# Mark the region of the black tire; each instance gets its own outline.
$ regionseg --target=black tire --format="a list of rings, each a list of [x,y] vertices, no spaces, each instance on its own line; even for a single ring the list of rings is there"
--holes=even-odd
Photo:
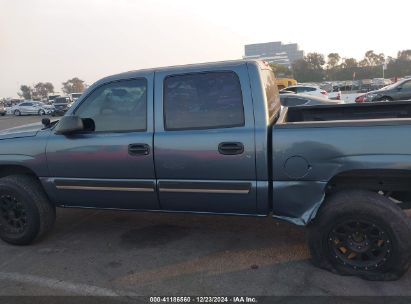
[[[41,116],[45,115],[45,111],[41,109],[38,111],[38,115]]]
[[[15,175],[5,177],[0,179],[0,238],[5,242],[16,245],[27,245],[40,238],[53,227],[56,215],[54,206],[49,201],[45,193],[40,184],[36,179],[29,176],[19,175]]]
[[[358,190],[345,190],[331,195],[321,207],[316,217],[308,226],[307,234],[309,247],[314,265],[341,275],[347,275],[358,276],[368,280],[386,281],[399,279],[409,268],[411,264],[411,221],[405,213],[389,199],[375,192]]]
[[[18,110],[15,110],[14,113],[15,116],[20,116],[21,114],[22,113]]]

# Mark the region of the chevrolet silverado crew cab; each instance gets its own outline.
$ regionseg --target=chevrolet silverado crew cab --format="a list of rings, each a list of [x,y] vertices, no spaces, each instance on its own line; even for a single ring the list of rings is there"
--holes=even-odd
[[[0,238],[11,244],[28,244],[41,237],[54,225],[56,207],[62,207],[265,216],[307,226],[308,243],[314,264],[339,274],[354,275],[373,280],[394,280],[407,271],[411,261],[411,221],[404,211],[411,200],[411,141],[407,140],[411,131],[411,104],[398,102],[373,104],[304,106],[281,109],[278,91],[272,70],[265,63],[256,61],[230,61],[127,72],[99,80],[82,95],[59,121],[42,120],[44,127],[30,125],[3,131],[0,136]]]

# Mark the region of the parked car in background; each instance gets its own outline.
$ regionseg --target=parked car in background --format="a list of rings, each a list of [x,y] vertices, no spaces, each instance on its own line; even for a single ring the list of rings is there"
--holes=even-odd
[[[324,90],[317,86],[301,85],[297,85],[293,86],[290,86],[279,91],[290,91],[294,92],[298,94],[303,93],[307,95],[310,95],[323,97],[328,98],[328,94],[327,91]]]
[[[336,100],[332,100],[322,97],[303,94],[281,94],[280,97],[280,101],[282,106],[285,107],[304,106],[323,105],[327,105],[340,104],[341,102]]]
[[[81,93],[71,93],[70,96],[71,101],[74,102],[83,94]]]
[[[329,82],[325,82],[320,85],[319,88],[327,92],[328,98],[330,99],[337,100],[341,100],[341,90],[339,85],[333,85],[333,83]]]
[[[51,104],[54,102],[55,98],[60,97],[60,94],[56,94],[52,95],[49,95],[47,99],[48,99],[48,103]]]
[[[387,101],[403,100],[407,100],[411,99],[411,79],[404,79],[391,85],[382,88],[378,90],[368,92],[364,98],[364,102]]]
[[[0,104],[0,115],[2,116],[6,115],[6,111],[4,105],[2,104]]]
[[[53,116],[61,116],[65,114],[72,104],[69,97],[61,97],[61,96],[55,98],[53,103],[54,109],[52,113],[50,114]]]
[[[358,96],[355,98],[355,103],[361,103],[365,102],[366,98],[365,99],[366,94],[362,94]]]
[[[342,93],[339,87],[334,87],[332,90],[327,92],[328,94],[328,98],[332,100],[339,100],[343,99],[341,97]]]
[[[43,102],[33,102],[36,104],[43,109],[44,109],[44,114],[41,110],[40,113],[40,115],[47,115],[51,114],[54,110],[54,106],[52,105],[47,104]]]
[[[53,109],[46,105],[40,102],[36,101],[25,101],[21,103],[14,106],[9,109],[10,113],[13,114],[17,116],[24,115],[43,115],[50,114],[53,110]]]

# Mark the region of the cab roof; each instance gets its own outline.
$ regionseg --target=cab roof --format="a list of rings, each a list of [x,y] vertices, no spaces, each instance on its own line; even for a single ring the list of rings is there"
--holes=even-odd
[[[262,61],[246,59],[242,59],[240,60],[221,61],[215,62],[198,63],[192,64],[180,65],[161,67],[147,69],[135,70],[107,76],[97,81],[96,84],[98,83],[118,80],[136,77],[141,76],[142,73],[169,71],[177,72],[182,71],[189,69],[210,69],[230,67],[247,64],[247,63],[256,64],[262,69],[270,69],[269,65]]]

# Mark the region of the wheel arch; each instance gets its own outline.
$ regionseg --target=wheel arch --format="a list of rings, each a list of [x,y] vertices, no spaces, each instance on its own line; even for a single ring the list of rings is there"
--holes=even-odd
[[[382,100],[388,100],[392,101],[395,100],[391,97],[387,95],[385,95],[379,99]]]
[[[299,181],[273,182],[273,217],[299,225],[306,225],[316,218],[318,211],[329,196],[339,191],[352,190],[367,190],[377,193],[381,191],[385,193],[401,193],[408,190],[411,205],[411,170],[383,169],[359,169],[339,172],[327,181]],[[393,198],[399,198],[395,195],[392,195]]]
[[[326,185],[325,194],[343,189],[358,189],[374,191],[405,191],[410,189],[411,181],[411,170],[393,169],[361,169],[357,170],[352,170],[340,172],[331,178]]]
[[[39,179],[35,172],[31,169],[25,166],[21,165],[0,165],[0,178],[12,175],[23,175],[30,176],[38,180],[40,180]]]

